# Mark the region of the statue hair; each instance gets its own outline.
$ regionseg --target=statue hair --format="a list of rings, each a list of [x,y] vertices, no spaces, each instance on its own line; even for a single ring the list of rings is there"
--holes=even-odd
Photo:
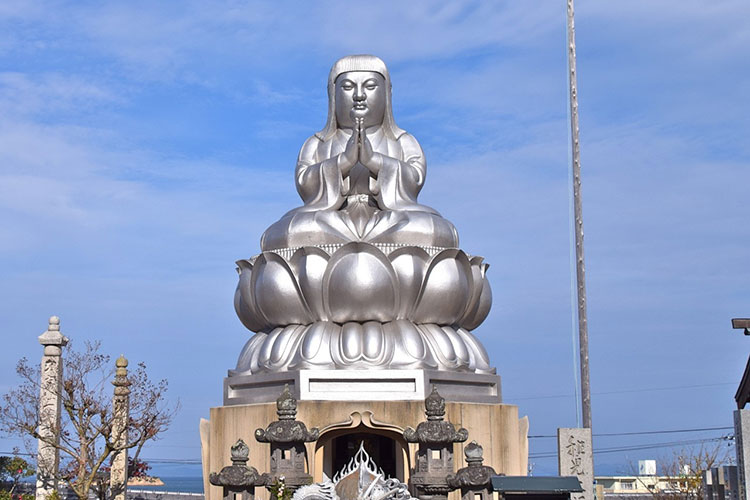
[[[335,103],[335,85],[337,77],[344,73],[352,71],[370,71],[379,73],[385,79],[386,95],[386,104],[382,127],[387,137],[396,140],[406,132],[397,126],[393,118],[391,80],[385,63],[378,57],[371,55],[350,55],[337,60],[332,67],[329,75],[327,88],[328,94],[328,115],[325,127],[314,135],[324,142],[329,139],[336,133],[337,125]]]

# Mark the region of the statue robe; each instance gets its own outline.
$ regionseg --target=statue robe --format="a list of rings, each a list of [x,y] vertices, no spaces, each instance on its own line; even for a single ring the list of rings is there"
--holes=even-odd
[[[432,208],[417,203],[417,196],[424,183],[426,168],[423,151],[415,138],[406,132],[397,139],[388,138],[380,128],[367,135],[374,151],[384,156],[383,165],[376,178],[360,163],[355,164],[345,178],[342,174],[335,158],[344,151],[351,134],[339,128],[329,140],[323,140],[316,135],[309,138],[300,151],[295,172],[296,187],[305,205],[292,210],[266,230],[261,240],[261,250],[268,250],[328,244],[341,244],[353,241],[439,247],[458,247],[458,237],[455,227]]]

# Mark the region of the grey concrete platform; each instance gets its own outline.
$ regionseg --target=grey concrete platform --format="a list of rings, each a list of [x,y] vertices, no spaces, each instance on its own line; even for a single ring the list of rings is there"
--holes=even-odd
[[[305,370],[247,375],[230,375],[224,379],[224,406],[271,402],[276,400],[287,383],[292,393],[298,400],[339,401],[389,401],[422,400],[429,394],[434,384],[446,401],[480,403],[501,403],[501,380],[498,375],[454,372],[438,370]]]

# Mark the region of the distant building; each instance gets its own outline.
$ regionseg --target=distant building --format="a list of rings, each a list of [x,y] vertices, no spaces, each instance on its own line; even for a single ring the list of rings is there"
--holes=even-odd
[[[639,476],[656,476],[656,460],[638,460],[638,466]]]
[[[652,497],[657,494],[669,494],[678,493],[681,491],[680,482],[686,479],[666,476],[646,475],[634,475],[632,476],[596,476],[596,482],[607,499],[648,498]]]
[[[689,478],[683,477],[657,476],[653,474],[646,474],[642,475],[622,476],[597,476],[596,481],[599,500],[644,500],[650,498],[663,498],[668,495],[674,498],[686,489],[684,483]],[[719,466],[704,472],[702,480],[702,495],[704,500],[740,500],[737,466]],[[645,470],[650,471],[655,469],[655,462],[653,466],[647,461],[639,461],[639,471]]]

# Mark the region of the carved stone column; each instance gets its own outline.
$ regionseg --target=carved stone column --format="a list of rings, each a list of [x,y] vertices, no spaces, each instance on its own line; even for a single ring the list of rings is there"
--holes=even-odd
[[[232,465],[225,467],[218,473],[211,473],[209,477],[210,484],[223,487],[223,500],[237,500],[237,494],[241,495],[239,500],[254,500],[255,496],[255,488],[269,484],[270,479],[267,474],[259,474],[255,468],[246,464],[249,460],[249,448],[241,438],[231,448],[231,457]]]
[[[491,477],[497,475],[495,471],[492,467],[483,465],[483,448],[475,441],[473,441],[463,449],[468,466],[458,470],[455,475],[448,475],[447,482],[450,487],[455,489],[460,488],[462,500],[490,500],[494,497],[491,482]]]
[[[127,448],[128,434],[130,383],[127,376],[128,360],[121,355],[116,361],[116,374],[112,383],[115,387],[113,402],[113,422],[111,440],[116,449],[113,455],[110,478],[111,500],[126,500],[128,469],[128,452]]]
[[[55,445],[59,442],[61,407],[62,375],[63,371],[62,360],[62,348],[68,343],[68,339],[60,333],[60,319],[56,316],[51,316],[48,328],[39,338],[40,344],[44,346],[44,353],[42,359],[40,377],[39,424],[39,433],[41,437],[38,441],[36,500],[45,500],[57,487],[57,477],[59,462],[59,450]]]
[[[413,494],[424,500],[446,500],[449,492],[456,488],[448,485],[446,478],[454,470],[453,451],[454,443],[464,442],[468,437],[468,431],[463,428],[456,429],[454,425],[444,420],[445,412],[445,400],[433,385],[432,393],[425,399],[425,413],[428,420],[418,424],[416,430],[410,427],[406,428],[403,433],[405,440],[410,443],[418,443],[419,447],[417,452],[415,469],[410,477],[409,482]]]
[[[277,400],[277,412],[278,420],[269,424],[266,429],[259,428],[255,432],[256,441],[270,444],[271,452],[270,471],[269,475],[270,481],[277,481],[284,477],[285,485],[293,491],[300,487],[312,483],[312,477],[306,469],[306,452],[304,443],[317,441],[320,431],[316,428],[308,429],[303,422],[296,420],[297,408],[297,402],[289,390],[289,386],[285,385],[283,392]],[[271,482],[267,485],[271,487]]]

